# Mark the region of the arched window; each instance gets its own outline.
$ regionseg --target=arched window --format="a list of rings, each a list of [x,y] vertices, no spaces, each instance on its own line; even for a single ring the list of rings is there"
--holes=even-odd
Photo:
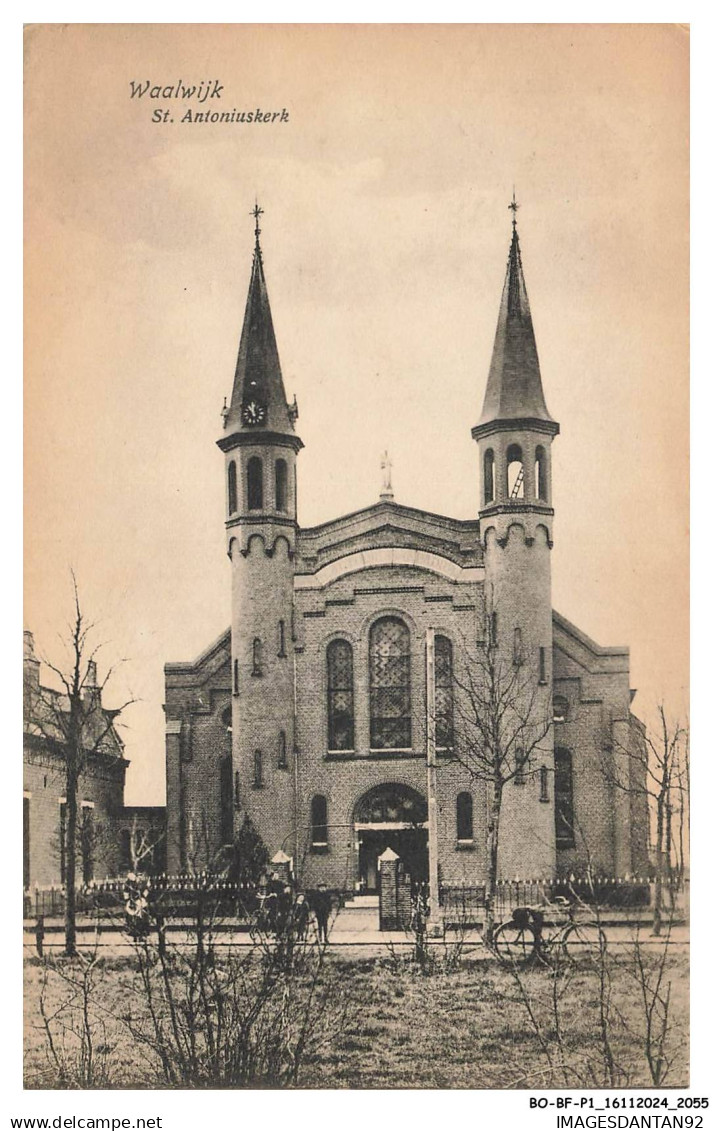
[[[264,785],[263,770],[263,763],[262,752],[259,750],[255,750],[253,760],[253,788],[260,788]]]
[[[328,838],[327,801],[326,796],[320,794],[313,795],[311,806],[311,843],[313,847],[323,848],[327,846]]]
[[[492,646],[497,646],[498,642],[498,614],[494,610],[490,615],[489,621],[490,639],[488,643]]]
[[[279,769],[288,769],[287,756],[287,747],[286,732],[282,729],[279,733],[278,744],[278,752],[277,765]]]
[[[520,627],[515,627],[513,635],[513,665],[521,665],[523,662],[523,658],[522,631]]]
[[[285,624],[284,620],[280,620],[278,626],[278,657],[283,658],[286,656],[286,647]]]
[[[483,473],[484,501],[486,504],[492,502],[494,497],[494,453],[492,449],[488,449],[484,454]]]
[[[575,842],[574,833],[574,808],[572,758],[571,752],[563,748],[555,748],[555,781],[554,786],[556,847],[561,848],[573,847]]]
[[[234,513],[238,510],[237,499],[237,484],[236,465],[234,461],[231,461],[228,466],[228,511],[230,515]]]
[[[284,459],[278,458],[275,464],[275,502],[276,510],[282,512],[287,511],[287,497],[288,475],[287,463]]]
[[[453,744],[453,652],[451,640],[441,635],[436,635],[435,640],[435,736],[437,748],[450,748]]]
[[[543,502],[548,500],[547,472],[546,453],[544,447],[538,446],[535,453],[535,483],[536,497]]]
[[[525,785],[525,773],[526,757],[524,753],[520,748],[515,751],[515,766],[513,778],[514,785]]]
[[[233,693],[235,696],[239,695],[239,662],[237,658],[233,662]]]
[[[524,471],[522,450],[520,446],[516,444],[511,444],[507,450],[507,472],[508,496],[512,499],[519,499],[524,498]]]
[[[374,623],[370,632],[369,657],[370,689],[370,741],[372,749],[411,749],[411,716],[410,633],[403,621],[394,617],[384,617]]]
[[[469,842],[473,840],[473,806],[472,795],[467,792],[460,792],[457,797],[456,808],[457,830],[457,840],[460,842]]]
[[[262,460],[257,456],[253,456],[248,460],[247,469],[247,478],[248,510],[259,510],[263,508],[263,475]]]
[[[555,695],[553,699],[553,721],[557,723],[566,722],[568,716],[569,704],[567,698],[561,695]]]
[[[252,676],[262,676],[263,672],[262,667],[262,643],[259,637],[255,637],[253,641],[253,657]]]
[[[354,750],[354,706],[353,683],[353,658],[351,645],[345,640],[332,640],[327,648],[328,750]]]
[[[546,766],[542,765],[540,768],[540,802],[549,802],[549,781],[548,770]]]
[[[233,788],[232,757],[228,755],[221,759],[220,766],[220,826],[221,844],[225,845],[233,842]]]

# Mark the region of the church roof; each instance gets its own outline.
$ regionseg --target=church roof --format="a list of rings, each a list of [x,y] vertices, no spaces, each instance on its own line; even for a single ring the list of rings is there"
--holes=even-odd
[[[516,222],[513,216],[513,230],[491,362],[482,411],[477,429],[494,422],[533,419],[555,425],[545,403],[533,325],[524,276]]]
[[[250,281],[230,403],[224,413],[225,435],[248,432],[258,435],[265,431],[294,435],[293,422],[296,412],[287,405],[265,277],[257,221],[261,212],[256,205],[255,245]],[[266,408],[265,418],[258,425],[245,425],[243,418],[243,405],[253,401]]]

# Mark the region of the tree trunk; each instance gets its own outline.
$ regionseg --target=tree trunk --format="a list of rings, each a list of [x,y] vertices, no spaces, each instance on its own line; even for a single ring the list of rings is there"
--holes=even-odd
[[[653,935],[658,936],[661,932],[661,922],[663,887],[664,859],[663,843],[664,839],[664,820],[665,796],[662,791],[656,801],[656,832],[655,855],[656,866],[655,881],[653,926]]]
[[[488,853],[488,863],[485,896],[484,942],[489,947],[492,943],[495,926],[495,909],[494,904],[497,879],[498,861],[499,827],[502,799],[502,783],[499,779],[493,784],[493,795],[489,818],[487,843]]]
[[[66,803],[67,809],[65,857],[65,954],[73,958],[77,954],[76,943],[76,844],[77,822],[77,783],[76,776],[68,766],[66,787],[67,791]],[[68,759],[72,756],[68,752]]]
[[[669,908],[672,915],[675,909],[676,897],[673,871],[672,866],[672,807],[669,795],[665,809],[665,849],[664,853],[665,867],[665,876],[667,889],[669,900]]]

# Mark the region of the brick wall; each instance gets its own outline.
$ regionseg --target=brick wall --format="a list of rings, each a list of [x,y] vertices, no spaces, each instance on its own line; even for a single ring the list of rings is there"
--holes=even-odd
[[[470,524],[463,524],[464,548],[458,549],[452,520],[444,520],[442,558],[436,538],[438,519],[414,513],[408,535],[428,548],[390,555],[383,525],[370,529],[364,513],[338,521],[333,531],[308,532],[302,547],[292,617],[288,561],[277,544],[272,558],[257,543],[233,565],[234,614],[231,640],[227,633],[193,665],[167,665],[168,868],[180,870],[180,838],[189,839],[188,821],[193,820],[193,859],[202,867],[220,843],[220,763],[229,748],[223,713],[232,707],[234,769],[239,770],[241,811],[249,812],[272,854],[282,848],[293,856],[303,883],[353,891],[358,877],[358,836],[354,828],[355,808],[367,790],[384,783],[402,784],[426,795],[425,639],[428,627],[452,639],[457,679],[483,638],[488,592],[495,593],[504,654],[511,650],[514,628],[520,628],[525,659],[539,677],[539,648],[545,648],[545,669],[536,710],[549,712],[551,691],[568,696],[568,721],[554,724],[534,755],[523,785],[506,786],[501,827],[500,873],[503,878],[536,878],[582,870],[590,858],[607,873],[621,865],[623,844],[640,844],[630,828],[641,816],[614,814],[611,789],[602,771],[614,718],[628,725],[628,654],[625,649],[602,649],[556,615],[554,645],[549,594],[549,534],[536,514],[529,530],[513,528],[481,554]],[[412,750],[403,752],[370,750],[368,634],[375,620],[388,614],[403,618],[411,634]],[[437,777],[441,882],[449,886],[481,884],[485,878],[487,794],[463,767],[440,755]],[[329,752],[327,726],[326,649],[337,636],[351,642],[354,662],[355,751]],[[572,750],[575,811],[580,831],[574,848],[556,853],[554,827],[554,745]],[[328,799],[328,848],[311,847],[311,800],[317,793]],[[456,798],[464,790],[473,796],[473,843],[457,843]],[[252,639],[259,634],[263,641],[263,676],[251,677]],[[286,638],[286,656],[277,656],[277,624],[280,617],[290,623]],[[263,785],[253,789],[254,749],[263,754]],[[286,733],[287,768],[278,768],[280,729]],[[232,660],[239,659],[239,695],[232,688]],[[371,523],[388,516],[394,508],[375,508]],[[543,797],[538,767],[547,768],[547,788]],[[342,539],[340,557],[333,544],[338,529]]]
[[[26,750],[23,766],[23,792],[29,800],[30,856],[30,887],[59,885],[61,881],[60,836],[60,799],[66,796],[66,780],[63,760],[55,755],[44,753],[35,746]],[[117,875],[119,871],[119,847],[114,831],[114,819],[122,804],[126,763],[121,760],[110,766],[102,759],[95,759],[81,776],[78,792],[80,814],[83,802],[91,802],[94,831],[93,872],[95,880]],[[81,861],[78,857],[78,881],[82,878]]]

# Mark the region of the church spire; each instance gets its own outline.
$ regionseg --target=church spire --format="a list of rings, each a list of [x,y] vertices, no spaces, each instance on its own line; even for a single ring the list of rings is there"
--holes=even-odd
[[[481,417],[473,433],[495,422],[533,420],[545,422],[556,432],[558,428],[548,412],[543,391],[533,325],[523,271],[516,216],[519,206],[514,194],[509,207],[512,213],[512,235],[495,339]]]
[[[269,432],[293,435],[296,406],[287,405],[278,352],[263,267],[259,220],[263,213],[257,202],[251,213],[255,220],[255,243],[249,288],[231,397],[223,412],[224,425],[226,436],[245,432]]]

